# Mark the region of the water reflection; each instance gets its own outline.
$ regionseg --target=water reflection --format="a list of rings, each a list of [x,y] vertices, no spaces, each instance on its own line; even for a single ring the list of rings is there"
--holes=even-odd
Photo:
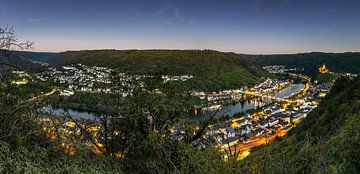
[[[220,117],[226,115],[232,116],[236,113],[240,113],[241,112],[245,113],[250,110],[259,108],[269,104],[273,103],[273,101],[269,99],[265,98],[256,98],[254,99],[234,104],[232,104],[225,106],[217,113],[216,117]],[[64,114],[68,114],[73,117],[78,119],[82,119],[97,120],[96,114],[92,112],[81,111],[77,110],[61,108],[46,107],[45,106],[44,111],[50,114],[52,114],[56,116],[63,116]],[[305,86],[304,84],[293,84],[285,89],[270,95],[280,98],[284,98],[289,97],[301,91]],[[197,116],[196,118],[192,117],[192,119],[196,120],[200,118]]]
[[[234,104],[235,105],[228,105],[224,107],[218,112],[216,116],[220,117],[225,115],[232,116],[236,113],[240,113],[241,112],[245,113],[250,110],[259,108],[269,104],[273,103],[273,101],[269,99],[265,98],[256,98],[251,100]],[[290,86],[278,92],[276,92],[270,95],[279,98],[285,98],[290,97],[304,89],[305,85],[300,83],[301,84],[293,84]]]
[[[46,113],[51,114],[55,116],[62,116],[69,115],[74,118],[80,119],[97,120],[96,114],[92,112],[81,111],[72,109],[62,108],[54,108],[50,106],[48,107],[44,107],[43,110]]]

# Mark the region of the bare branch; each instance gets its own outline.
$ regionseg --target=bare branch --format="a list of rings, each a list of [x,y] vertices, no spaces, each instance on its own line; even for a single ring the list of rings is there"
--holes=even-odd
[[[16,35],[13,27],[8,25],[4,27],[0,27],[0,56],[4,56],[6,57],[10,56],[11,52],[15,50],[23,50],[32,49],[34,44],[34,43],[28,40],[29,41],[19,41],[17,35]]]

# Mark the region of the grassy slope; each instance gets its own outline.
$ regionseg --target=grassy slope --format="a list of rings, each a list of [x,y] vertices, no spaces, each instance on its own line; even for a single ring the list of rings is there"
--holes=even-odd
[[[315,110],[294,129],[286,136],[277,140],[270,145],[256,149],[249,157],[240,163],[240,167],[244,172],[277,173],[355,173],[360,171],[360,92],[360,79],[350,81],[341,80],[337,82],[331,92],[316,110]]]

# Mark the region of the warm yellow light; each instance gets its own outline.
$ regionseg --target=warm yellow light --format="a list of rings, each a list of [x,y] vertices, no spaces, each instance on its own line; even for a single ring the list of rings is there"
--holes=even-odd
[[[320,68],[319,66],[319,72],[322,73],[328,73],[329,71],[329,70],[324,63]]]
[[[72,128],[76,126],[77,125],[73,122],[69,121],[70,122],[66,122],[66,124],[67,126]]]

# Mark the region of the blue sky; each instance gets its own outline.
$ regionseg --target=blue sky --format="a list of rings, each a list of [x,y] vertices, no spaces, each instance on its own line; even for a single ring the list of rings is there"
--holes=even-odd
[[[244,53],[266,54],[279,53],[292,53],[316,51],[333,52],[360,51],[360,0],[207,0],[0,0],[0,25],[13,25],[17,33],[21,39],[29,39],[35,42],[35,51],[57,51],[91,49],[211,49]]]

